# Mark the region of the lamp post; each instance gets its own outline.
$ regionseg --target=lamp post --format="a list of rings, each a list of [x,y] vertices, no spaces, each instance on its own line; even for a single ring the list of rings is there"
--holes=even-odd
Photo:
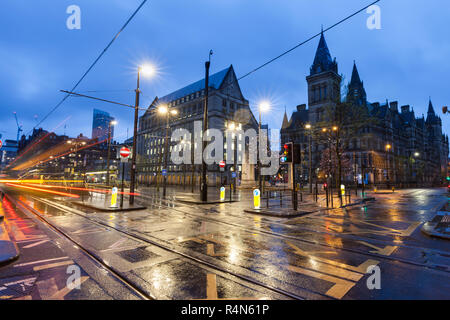
[[[209,55],[209,59],[205,63],[205,85],[204,89],[205,91],[205,95],[203,115],[202,147],[202,170],[201,193],[201,201],[206,202],[207,200],[207,166],[203,155],[203,151],[206,149],[207,143],[205,139],[205,135],[208,128],[208,113],[209,91],[209,73],[210,67],[211,57],[213,53],[210,49]]]
[[[110,186],[110,158],[111,140],[111,126],[113,126],[117,124],[117,121],[110,121],[108,124],[108,137],[107,152],[107,156],[106,175],[107,173],[106,180],[106,185],[109,186]]]
[[[141,72],[145,75],[149,76],[154,74],[155,72],[154,68],[148,65],[144,66],[139,66],[137,70],[137,86],[135,91],[136,95],[135,94],[134,119],[134,130],[132,152],[132,157],[130,173],[130,191],[129,202],[131,206],[134,202],[135,183],[136,169],[136,165],[137,143],[138,119],[139,104],[140,94],[140,74]]]
[[[264,112],[268,111],[270,107],[270,103],[266,101],[264,101],[259,104],[258,110],[259,112],[259,118],[258,143],[258,154],[257,152],[258,158],[258,164],[259,188],[261,192],[263,192],[262,188],[262,184],[261,165],[262,167],[260,154],[261,144],[261,136],[262,116],[262,112]]]
[[[238,137],[235,133],[236,139],[233,144],[234,146],[234,157],[233,155],[234,161],[234,171],[235,175],[233,187],[233,193],[236,193],[236,189],[237,185],[239,169],[238,171],[237,166],[237,160],[238,154],[237,150],[238,146],[237,140],[238,142]],[[231,123],[228,127],[229,130],[233,132],[233,131],[237,130],[237,126],[233,123]]]
[[[166,105],[161,105],[158,109],[159,113],[166,116],[166,125],[165,136],[164,157],[164,168],[166,171],[166,173],[163,178],[163,198],[167,197],[166,196],[167,176],[168,171],[167,169],[168,165],[169,141],[169,121],[170,115],[175,115],[178,113],[177,110],[173,109],[169,109]]]
[[[308,155],[309,163],[309,171],[308,175],[309,181],[309,191],[311,195],[312,193],[312,128],[311,124],[306,124],[305,127],[309,132],[309,157]]]
[[[329,133],[328,138],[329,161],[330,166],[329,177],[330,178],[329,182],[331,206],[333,209],[333,181],[331,175],[332,170],[330,169],[332,168],[331,145],[332,132],[338,132],[339,128],[336,126],[331,127],[333,128],[323,128],[322,131],[324,133]],[[342,205],[342,196],[338,189],[338,191],[339,196],[341,207]]]
[[[390,144],[388,144],[385,146],[386,152],[386,171],[387,187],[389,190],[390,186],[389,169],[390,165],[389,156],[389,152],[392,147]]]

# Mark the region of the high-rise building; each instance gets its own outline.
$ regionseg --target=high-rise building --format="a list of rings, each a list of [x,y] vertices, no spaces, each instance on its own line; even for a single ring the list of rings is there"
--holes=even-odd
[[[105,141],[105,146],[108,138],[108,127],[111,131],[111,141],[114,136],[114,126],[108,126],[114,119],[110,114],[102,110],[94,109],[93,112],[92,136],[92,139],[98,139],[98,141]]]

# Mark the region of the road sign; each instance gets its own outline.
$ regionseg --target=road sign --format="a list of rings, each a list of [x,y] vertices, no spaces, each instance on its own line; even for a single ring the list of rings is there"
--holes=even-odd
[[[237,175],[236,172],[232,172],[232,178],[236,178]]]
[[[224,168],[226,164],[225,161],[224,162],[223,160],[219,162],[219,166],[220,168]]]
[[[120,150],[120,156],[123,158],[127,158],[129,157],[131,153],[130,149],[126,147],[122,147]]]
[[[162,170],[162,175],[165,176],[167,175],[167,170],[165,169]]]
[[[3,144],[1,140],[0,141],[0,148],[2,148],[2,144]]]
[[[225,187],[222,186],[220,189],[220,201],[224,201],[225,199]]]
[[[113,187],[112,189],[111,198],[111,203],[110,207],[116,208],[117,206],[117,197],[118,189],[117,187]]]
[[[259,189],[255,189],[253,192],[254,200],[254,208],[256,209],[260,209],[260,191]]]

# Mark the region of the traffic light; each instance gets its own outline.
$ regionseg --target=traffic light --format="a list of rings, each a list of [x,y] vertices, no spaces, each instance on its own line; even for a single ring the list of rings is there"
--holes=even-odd
[[[290,142],[283,145],[283,153],[280,159],[281,162],[284,163],[291,163],[292,161],[293,144]]]
[[[289,163],[300,164],[301,160],[301,156],[300,145],[292,143],[293,142],[289,142],[283,145],[283,153],[281,157],[280,158],[280,162],[283,163]]]

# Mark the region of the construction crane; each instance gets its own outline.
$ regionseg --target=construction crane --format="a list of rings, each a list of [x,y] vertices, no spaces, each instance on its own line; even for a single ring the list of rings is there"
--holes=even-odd
[[[15,117],[16,122],[18,130],[17,133],[17,144],[19,143],[20,133],[23,131],[22,126],[23,125],[19,125],[18,119],[17,117],[17,113],[15,112],[13,112]]]

